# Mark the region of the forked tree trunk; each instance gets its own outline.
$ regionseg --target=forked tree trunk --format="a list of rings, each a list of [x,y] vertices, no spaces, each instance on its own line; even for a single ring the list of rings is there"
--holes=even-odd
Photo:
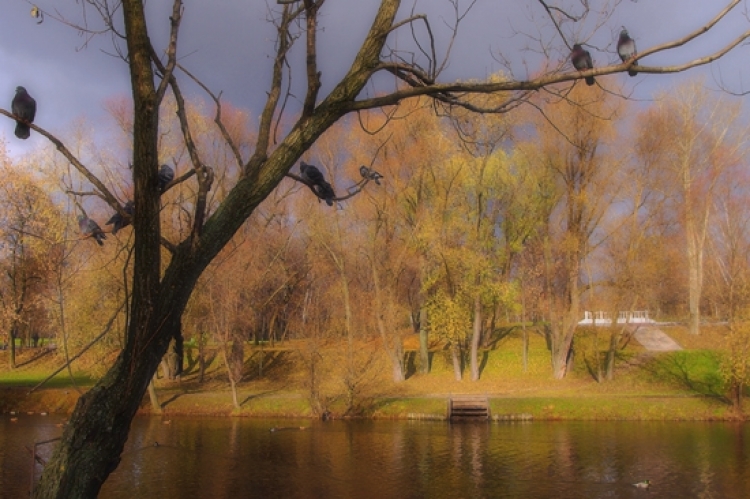
[[[195,202],[194,224],[185,240],[169,248],[171,259],[166,270],[161,272],[162,240],[160,228],[160,195],[157,176],[159,165],[159,105],[164,94],[154,84],[162,79],[154,75],[154,65],[159,64],[149,38],[143,0],[120,0],[133,100],[133,149],[134,213],[133,217],[134,245],[132,312],[124,348],[107,374],[88,392],[80,398],[59,443],[47,464],[33,496],[38,499],[79,499],[96,497],[107,476],[117,467],[134,416],[171,339],[180,333],[180,319],[199,277],[262,201],[278,186],[292,166],[338,119],[354,110],[352,104],[378,68],[382,51],[400,5],[399,0],[382,0],[369,31],[348,72],[324,99],[317,99],[318,83],[314,57],[307,58],[311,79],[302,115],[283,139],[271,146],[271,137],[281,95],[283,71],[286,53],[277,54],[266,106],[261,114],[256,149],[243,168],[243,173],[218,207],[206,218],[212,172],[200,161],[186,125],[187,119],[175,77],[170,72],[175,61],[173,49],[164,82],[172,82],[172,93],[181,106],[181,122],[200,190]],[[116,201],[105,185],[94,176],[55,138],[47,135],[60,150],[113,205]],[[315,37],[315,7],[307,9],[309,36]],[[180,2],[174,2],[172,28],[179,28]],[[281,45],[287,42],[287,33],[281,32]],[[176,42],[177,30],[171,39]]]
[[[553,325],[551,333],[552,362],[553,376],[556,379],[563,379],[567,374],[572,363],[572,347],[574,328],[567,327],[564,325]]]

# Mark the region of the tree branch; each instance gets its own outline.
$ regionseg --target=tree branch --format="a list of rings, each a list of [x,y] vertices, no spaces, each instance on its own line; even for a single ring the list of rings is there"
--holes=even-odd
[[[228,132],[221,119],[221,103],[220,101],[221,93],[217,96],[211,92],[209,88],[191,73],[181,65],[177,63],[177,67],[182,71],[197,84],[214,100],[216,107],[216,113],[214,119],[214,121],[219,129],[225,141],[232,151],[238,166],[241,171],[244,164],[239,149]]]
[[[317,68],[317,13],[319,8],[325,0],[304,0],[306,16],[306,48],[307,92],[303,106],[302,118],[310,116],[314,110],[318,94],[321,84],[320,77],[321,75]]]
[[[172,14],[170,17],[170,37],[168,46],[166,51],[167,59],[166,65],[161,65],[162,75],[162,79],[156,92],[157,98],[157,102],[161,102],[166,92],[167,87],[172,76],[176,64],[176,54],[179,29],[184,8],[181,0],[174,0]],[[158,62],[158,57],[152,49],[155,59],[155,63]]]
[[[31,123],[26,123],[29,127],[43,136],[52,143],[63,156],[92,184],[98,189],[99,193],[98,195],[114,209],[119,208],[119,203],[117,199],[97,177],[71,153],[63,143],[63,142],[46,130],[35,124]],[[17,120],[16,116],[6,110],[0,108],[0,114],[4,115],[14,120]]]

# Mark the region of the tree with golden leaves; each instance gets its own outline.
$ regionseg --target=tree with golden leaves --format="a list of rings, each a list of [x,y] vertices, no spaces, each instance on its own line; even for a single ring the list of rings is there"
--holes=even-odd
[[[453,38],[466,14],[457,0],[450,2],[456,14],[445,57],[438,57],[431,17],[403,9],[401,0],[380,0],[352,63],[323,95],[321,59],[330,55],[318,53],[318,36],[327,2],[323,0],[280,1],[270,14],[277,32],[271,65],[269,87],[258,91],[266,97],[254,146],[249,152],[237,147],[221,121],[221,100],[207,87],[216,104],[216,123],[234,153],[240,175],[219,206],[210,207],[209,198],[216,174],[199,147],[186,111],[183,93],[184,81],[194,75],[179,63],[180,34],[185,7],[182,0],[173,0],[168,20],[147,18],[144,0],[91,0],[82,5],[105,16],[103,32],[113,32],[125,45],[119,48],[128,67],[132,94],[133,118],[134,252],[131,315],[124,348],[107,374],[79,401],[33,495],[39,498],[94,497],[119,462],[133,416],[171,339],[180,333],[182,315],[199,277],[263,200],[269,196],[305,152],[339,119],[350,113],[396,105],[407,98],[423,95],[451,106],[462,106],[478,112],[505,112],[527,101],[533,92],[551,85],[596,77],[627,71],[633,60],[582,71],[571,70],[567,57],[574,42],[568,24],[587,26],[586,15],[600,16],[589,8],[589,1],[571,5],[529,0],[528,7],[548,17],[560,37],[557,44],[563,56],[533,76],[499,82],[446,81],[443,72],[447,65]],[[184,208],[190,212],[190,226],[177,242],[162,238],[160,195],[158,179],[160,118],[167,93],[173,94],[190,166],[174,183],[193,181],[195,196]],[[709,62],[731,51],[750,35],[750,30],[724,42],[721,49],[675,66],[649,67],[649,55],[668,51],[698,37],[726,17],[739,12],[739,0],[731,0],[703,25],[676,40],[640,50],[638,70],[642,74],[678,72]],[[111,190],[87,165],[38,122],[30,125],[32,131],[46,137],[90,183],[92,189],[115,211],[120,205]],[[298,61],[306,82],[299,107],[289,106],[286,91],[291,69]],[[463,99],[470,93],[508,92],[508,100],[499,108],[485,109]],[[372,96],[363,91],[369,84],[377,84],[383,74],[400,83]],[[150,34],[161,21],[170,34],[164,47],[156,47]],[[394,48],[397,36],[414,36],[415,51],[407,55]],[[304,41],[304,57],[291,57],[297,41]],[[40,9],[46,19],[54,19],[57,11]],[[231,56],[242,60],[242,46]],[[168,252],[167,263],[162,263],[162,247]],[[11,112],[0,109],[0,113],[15,120]],[[93,29],[81,26],[89,34]]]

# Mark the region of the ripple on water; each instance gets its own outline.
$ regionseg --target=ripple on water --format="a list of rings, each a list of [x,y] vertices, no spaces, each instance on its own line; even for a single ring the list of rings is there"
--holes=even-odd
[[[158,497],[165,499],[185,497],[384,498],[581,498],[703,497],[734,499],[750,497],[750,455],[747,426],[723,423],[536,423],[453,425],[443,422],[355,422],[283,421],[236,419],[176,419],[164,426],[158,418],[136,418],[120,466],[103,487],[100,498]],[[0,425],[0,496],[15,499],[28,496],[31,460],[23,446],[61,434],[52,420],[25,416],[12,426],[6,419]],[[648,478],[653,484],[649,492],[634,488],[632,484]],[[290,427],[288,431],[268,432],[273,427]]]

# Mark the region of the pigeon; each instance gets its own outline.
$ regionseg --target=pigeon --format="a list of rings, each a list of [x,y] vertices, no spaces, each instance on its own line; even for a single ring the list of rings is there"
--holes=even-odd
[[[31,97],[23,86],[16,87],[16,93],[13,99],[11,108],[12,113],[25,122],[18,120],[15,130],[15,135],[20,139],[28,139],[30,136],[30,128],[28,124],[34,121],[36,110],[36,101]]]
[[[168,184],[174,179],[175,175],[174,169],[165,164],[163,166],[162,164],[158,173],[158,187],[160,193],[164,193]]]
[[[627,30],[623,28],[620,34],[617,46],[617,51],[619,56],[623,62],[627,61],[636,55],[637,51],[635,42],[629,35]],[[628,69],[628,74],[632,77],[638,74],[634,67],[638,65],[637,60],[633,62],[633,67]]]
[[[84,215],[79,215],[78,218],[80,232],[87,237],[93,237],[100,246],[104,245],[103,241],[106,237],[99,225],[93,220],[89,218]]]
[[[362,165],[359,170],[362,177],[368,179],[373,180],[377,185],[381,185],[380,179],[383,178],[383,175]]]
[[[575,44],[571,53],[571,60],[576,70],[583,71],[589,69],[593,69],[593,62],[590,53],[582,48],[580,44]],[[594,85],[595,81],[593,76],[587,76],[585,79],[586,84],[590,86]]]
[[[112,234],[116,234],[121,229],[128,226],[131,222],[131,218],[134,212],[134,203],[132,200],[128,200],[128,201],[122,209],[129,217],[123,217],[119,211],[114,214],[106,223],[106,225],[113,225]]]
[[[331,184],[326,181],[319,169],[302,161],[300,164],[300,171],[303,179],[311,184],[315,193],[319,198],[324,199],[329,206],[333,206],[333,199],[335,198],[335,194]]]

